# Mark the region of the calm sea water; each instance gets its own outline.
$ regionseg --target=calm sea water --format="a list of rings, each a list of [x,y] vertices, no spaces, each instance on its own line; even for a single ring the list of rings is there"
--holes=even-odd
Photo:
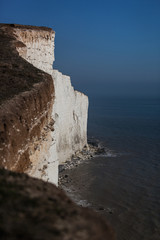
[[[88,130],[88,135],[99,139],[108,150],[110,154],[102,157],[97,157],[79,166],[71,171],[71,176],[74,180],[71,187],[79,198],[80,202],[84,202],[88,203],[90,207],[95,209],[107,218],[116,231],[118,240],[137,240],[141,239],[150,240],[160,240],[160,99],[134,99],[136,98],[117,99],[101,97],[102,98],[90,98]]]

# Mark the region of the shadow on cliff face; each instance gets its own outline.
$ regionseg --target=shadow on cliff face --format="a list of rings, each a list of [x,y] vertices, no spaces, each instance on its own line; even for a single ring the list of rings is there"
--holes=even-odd
[[[25,174],[15,173],[4,170],[0,170],[0,214],[1,218],[0,223],[0,233],[1,239],[49,239],[68,240],[74,239],[89,240],[114,239],[114,235],[112,230],[108,224],[95,213],[88,209],[79,207],[75,204],[66,196],[64,192],[57,188],[52,184],[44,182],[40,180],[29,177]]]

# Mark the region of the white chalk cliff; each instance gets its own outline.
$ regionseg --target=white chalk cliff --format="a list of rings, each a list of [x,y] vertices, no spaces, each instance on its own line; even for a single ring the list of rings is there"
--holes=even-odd
[[[88,106],[88,97],[82,93],[74,90],[69,76],[64,75],[58,71],[52,69],[54,58],[54,41],[55,35],[54,31],[40,31],[36,29],[21,29],[15,28],[15,35],[18,40],[24,43],[24,46],[17,46],[18,54],[36,67],[50,74],[51,74],[54,83],[55,93],[55,98],[51,115],[54,123],[52,131],[47,132],[45,139],[40,145],[39,151],[30,159],[32,163],[32,168],[27,171],[32,176],[57,184],[58,182],[58,164],[64,162],[67,160],[78,151],[82,150],[85,145],[87,145],[87,128]]]

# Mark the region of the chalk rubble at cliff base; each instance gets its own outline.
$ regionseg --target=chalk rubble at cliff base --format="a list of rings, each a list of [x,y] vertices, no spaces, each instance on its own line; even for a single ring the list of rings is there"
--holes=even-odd
[[[82,163],[87,160],[91,160],[94,157],[98,155],[102,155],[106,154],[106,150],[103,147],[95,146],[91,144],[87,144],[81,151],[77,151],[69,160],[64,162],[59,165],[59,171],[60,173],[65,170],[67,169],[71,169]]]

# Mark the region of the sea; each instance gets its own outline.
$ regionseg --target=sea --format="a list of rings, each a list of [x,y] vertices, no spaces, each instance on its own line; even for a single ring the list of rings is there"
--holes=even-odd
[[[72,184],[71,189],[76,197],[78,204],[92,208],[104,217],[110,223],[117,235],[117,240],[160,240],[160,98],[116,97],[105,97],[90,97],[88,127],[88,137],[89,139],[98,141],[100,146],[106,148],[106,153],[102,155],[98,155],[90,160],[83,163],[71,171]]]

